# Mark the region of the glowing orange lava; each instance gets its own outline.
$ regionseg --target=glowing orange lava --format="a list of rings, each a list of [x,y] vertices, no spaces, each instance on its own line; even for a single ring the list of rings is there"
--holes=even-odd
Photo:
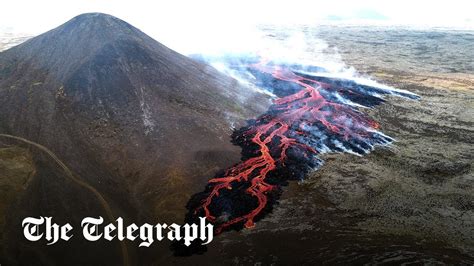
[[[260,215],[268,203],[268,196],[273,190],[278,190],[280,185],[276,181],[268,182],[268,177],[277,169],[284,168],[289,158],[288,152],[292,150],[299,154],[303,160],[317,160],[318,150],[305,140],[313,138],[312,133],[308,128],[317,126],[319,131],[327,132],[324,134],[338,135],[342,141],[359,140],[364,143],[379,127],[378,123],[368,118],[353,107],[346,104],[329,101],[320,94],[320,89],[329,90],[338,90],[337,86],[299,75],[292,71],[283,67],[260,63],[251,65],[250,68],[263,74],[270,75],[275,79],[295,84],[302,88],[298,92],[275,100],[271,110],[257,119],[240,133],[240,138],[255,150],[250,157],[244,160],[227,170],[224,175],[209,180],[206,196],[201,200],[200,204],[194,211],[194,215],[203,214],[207,219],[215,224],[217,233],[233,225],[241,224],[248,228],[253,227],[256,217]],[[226,217],[220,218],[223,214],[219,206],[219,198],[225,191],[238,189],[252,197],[247,210],[245,206],[237,207],[244,210],[237,213],[227,213]]]

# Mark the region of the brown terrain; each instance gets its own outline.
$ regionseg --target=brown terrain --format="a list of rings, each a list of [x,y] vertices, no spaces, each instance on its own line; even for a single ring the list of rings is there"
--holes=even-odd
[[[461,264],[472,265],[474,260],[474,175],[472,171],[474,148],[474,55],[468,44],[474,41],[473,32],[390,29],[367,27],[323,27],[301,29],[305,33],[327,41],[328,46],[324,52],[333,53],[335,48],[345,63],[380,82],[416,93],[423,98],[418,102],[393,97],[370,113],[381,125],[382,131],[397,140],[391,147],[377,149],[367,156],[361,157],[348,154],[333,154],[325,156],[326,163],[303,182],[291,184],[273,213],[259,223],[254,229],[231,233],[217,239],[204,258],[188,258],[186,262],[202,265],[209,261],[223,265],[222,258],[227,259],[226,263],[237,265],[268,264],[282,265],[349,264]],[[267,28],[273,38],[280,38],[280,31]],[[171,263],[179,264],[182,259],[170,258]]]
[[[78,264],[85,264],[93,260],[99,263],[116,263],[139,260],[134,251],[120,252],[118,243],[98,243],[91,245],[80,238],[70,243],[48,247],[43,243],[29,243],[23,238],[20,225],[23,218],[29,216],[52,216],[60,223],[71,222],[76,229],[83,217],[101,215],[110,219],[120,216],[137,223],[145,221],[178,222],[184,220],[185,204],[196,187],[201,188],[212,173],[239,159],[240,150],[229,142],[232,129],[244,120],[265,111],[270,102],[266,97],[242,86],[210,67],[194,61],[167,48],[127,23],[109,15],[92,13],[81,15],[50,31],[0,53],[0,123],[1,159],[0,183],[5,199],[1,204],[2,260],[9,264],[52,263],[69,264],[73,259]],[[84,257],[77,249],[88,254]]]
[[[468,45],[474,40],[474,35],[468,32],[416,31],[397,29],[323,27],[319,29],[305,29],[326,40],[330,49],[336,46],[345,63],[383,83],[414,92],[423,98],[419,101],[391,98],[387,103],[372,110],[370,115],[380,122],[383,132],[397,140],[393,146],[379,149],[365,157],[343,154],[325,155],[326,163],[303,182],[290,184],[275,210],[252,229],[222,234],[211,243],[207,253],[190,257],[173,257],[167,243],[159,243],[148,249],[136,249],[132,243],[127,244],[131,262],[171,265],[297,265],[365,263],[474,264],[474,176],[472,171],[474,148],[474,56]],[[139,220],[181,221],[185,204],[191,194],[198,192],[216,171],[238,161],[240,151],[229,143],[231,121],[241,122],[266,109],[267,101],[251,95],[241,102],[235,102],[220,85],[237,89],[238,85],[205,67],[166,50],[179,64],[167,61],[158,68],[166,79],[146,81],[144,76],[130,78],[135,95],[124,96],[121,91],[105,90],[110,81],[96,84],[89,72],[78,69],[59,75],[60,83],[51,83],[52,77],[44,78],[42,67],[37,70],[25,59],[16,67],[28,70],[28,80],[18,73],[10,80],[0,79],[0,133],[19,135],[48,147],[80,178],[98,190],[117,215]],[[22,217],[49,214],[61,221],[76,221],[84,216],[105,213],[91,191],[74,184],[50,155],[22,142],[3,138],[0,147],[0,227],[13,228]],[[21,241],[12,229],[2,229],[0,235],[4,261],[14,263],[27,262],[25,255],[43,264],[69,262],[71,257],[80,257],[73,248],[83,248],[93,260],[122,263],[118,245],[77,243],[70,247],[44,248]],[[16,54],[28,54],[32,41],[0,54],[0,74],[6,71],[5,59],[14,60]],[[103,67],[116,65],[102,59],[102,52],[91,61],[80,63],[90,69],[95,65]],[[118,54],[125,49],[137,49],[129,41],[112,44]],[[170,57],[164,57],[149,66],[142,61],[124,63],[128,67],[149,67]],[[151,131],[147,131],[147,107],[157,119]],[[191,78],[168,88],[169,81]],[[98,94],[79,91],[83,87],[96,89]],[[71,264],[87,263],[83,255]],[[202,90],[194,91],[192,84],[203,84]],[[152,83],[164,84],[154,89],[149,88]],[[112,100],[106,93],[118,93]],[[102,249],[107,251],[105,258],[101,258]],[[128,75],[134,72],[120,67]],[[99,99],[111,104],[99,105]],[[119,111],[115,118],[106,116]],[[138,54],[148,62],[146,55]],[[216,93],[206,94],[209,89]]]

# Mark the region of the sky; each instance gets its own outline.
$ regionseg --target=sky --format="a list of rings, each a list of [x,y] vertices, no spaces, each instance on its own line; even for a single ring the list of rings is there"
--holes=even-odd
[[[111,14],[128,22],[165,44],[184,45],[185,39],[194,40],[208,37],[238,35],[243,32],[248,32],[257,25],[263,24],[284,25],[305,25],[316,26],[322,24],[340,24],[400,25],[420,27],[446,27],[460,29],[474,29],[474,1],[470,0],[408,0],[351,0],[327,0],[323,1],[295,0],[243,0],[235,1],[201,0],[197,1],[171,0],[167,1],[157,0],[137,0],[133,1],[117,0],[2,0],[0,7],[0,33],[4,32],[38,34],[60,25],[78,14],[89,12],[101,12]]]

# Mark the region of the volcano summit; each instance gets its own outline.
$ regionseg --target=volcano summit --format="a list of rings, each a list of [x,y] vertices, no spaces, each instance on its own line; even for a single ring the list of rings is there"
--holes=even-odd
[[[228,141],[232,126],[242,124],[245,119],[264,112],[269,102],[266,97],[238,84],[235,80],[220,73],[213,68],[176,53],[122,20],[106,14],[93,13],[81,15],[54,29],[0,53],[0,133],[15,136],[15,139],[2,137],[2,148],[14,147],[29,160],[24,172],[13,171],[27,181],[8,197],[1,209],[2,242],[10,245],[1,244],[2,254],[18,254],[14,257],[9,256],[6,262],[26,264],[52,261],[59,264],[67,264],[72,258],[82,265],[91,262],[121,263],[123,259],[139,260],[138,251],[128,250],[129,255],[116,256],[127,249],[117,243],[89,243],[78,240],[46,250],[42,246],[24,242],[17,224],[26,216],[51,216],[60,221],[70,221],[74,227],[80,227],[80,218],[87,216],[103,216],[111,220],[118,216],[141,223],[160,220],[166,222],[182,221],[185,211],[185,204],[191,194],[209,178],[209,172],[226,167],[239,158],[239,150]],[[87,258],[77,254],[77,248],[88,254]]]

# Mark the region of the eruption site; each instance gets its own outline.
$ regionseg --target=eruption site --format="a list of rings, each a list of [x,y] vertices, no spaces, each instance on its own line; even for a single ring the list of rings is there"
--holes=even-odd
[[[318,155],[330,152],[346,152],[362,156],[373,150],[376,145],[388,145],[394,140],[378,131],[380,125],[359,110],[363,108],[370,108],[384,102],[383,95],[393,95],[415,99],[419,97],[409,92],[383,87],[377,87],[360,84],[352,80],[330,77],[322,68],[280,64],[269,61],[225,59],[229,68],[246,77],[256,85],[271,92],[277,96],[273,104],[266,113],[253,120],[248,121],[247,126],[235,131],[232,137],[233,143],[242,147],[242,161],[210,179],[204,191],[193,196],[187,206],[189,212],[186,219],[190,222],[204,215],[214,226],[216,235],[227,230],[253,227],[257,221],[272,209],[285,185],[291,180],[302,180],[308,171],[317,169],[323,163]]]

